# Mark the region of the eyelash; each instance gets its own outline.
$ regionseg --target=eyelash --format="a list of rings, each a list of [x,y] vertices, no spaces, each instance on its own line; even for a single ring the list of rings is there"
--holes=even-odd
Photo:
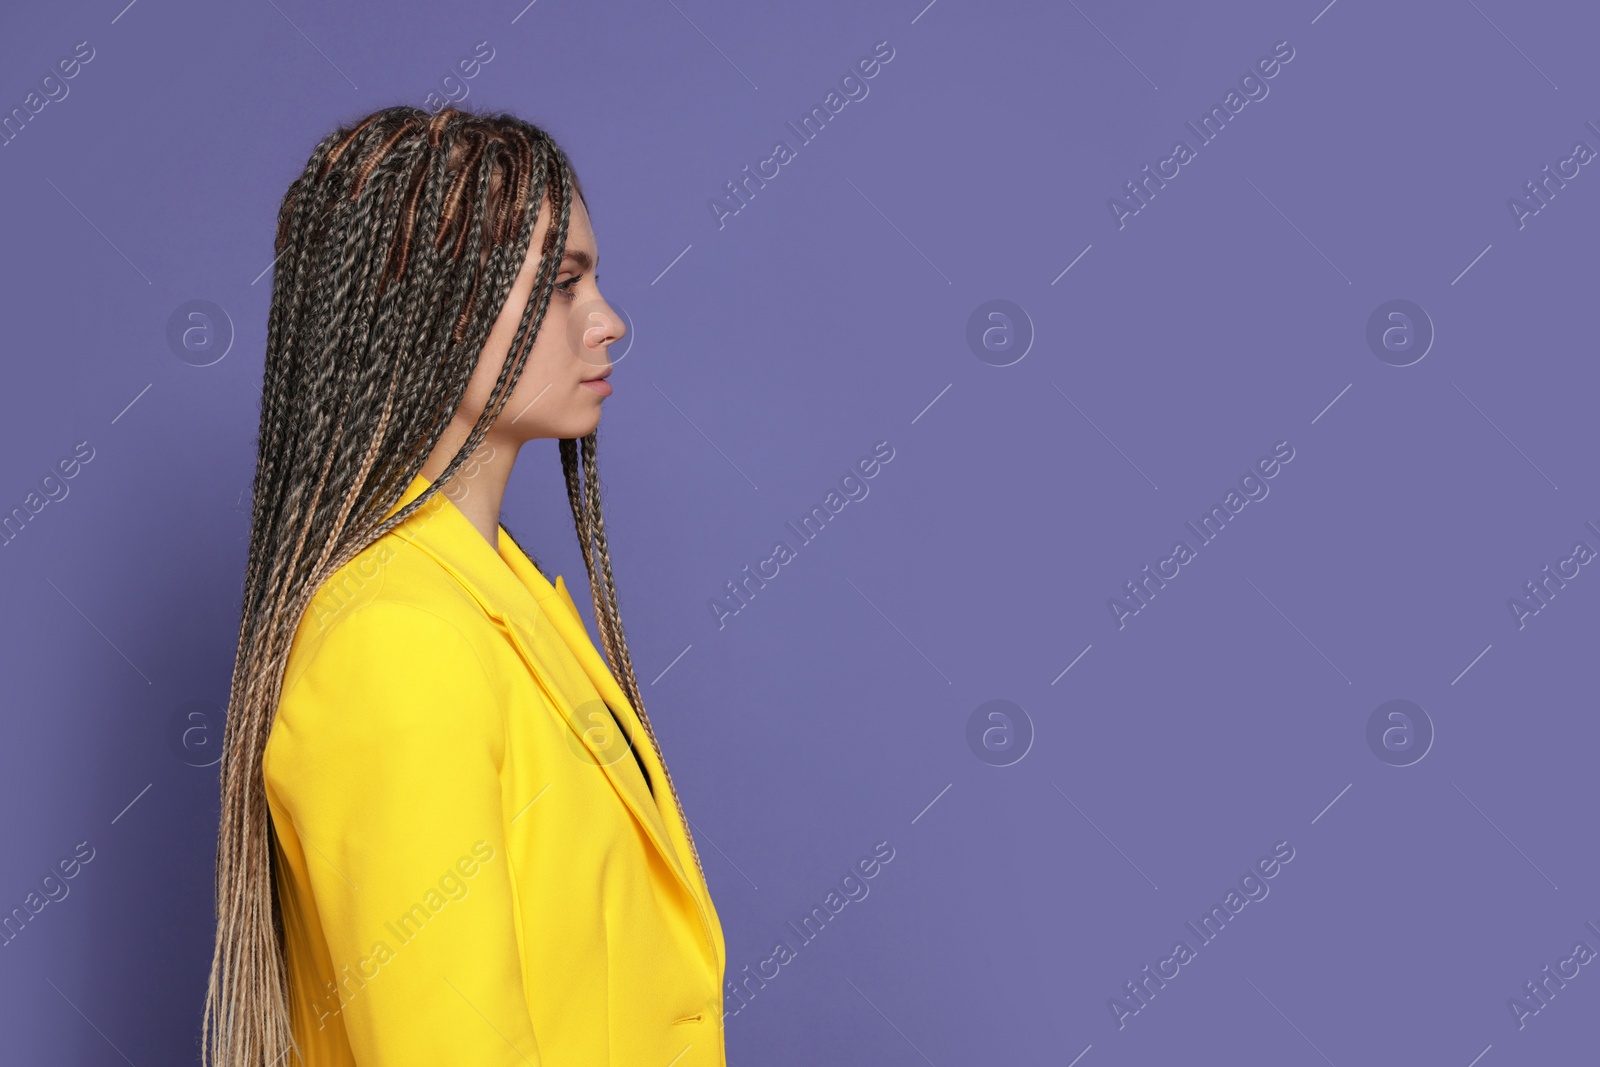
[[[572,289],[584,275],[576,275],[564,282],[557,283],[555,288],[562,292],[564,296],[570,299],[575,296]]]

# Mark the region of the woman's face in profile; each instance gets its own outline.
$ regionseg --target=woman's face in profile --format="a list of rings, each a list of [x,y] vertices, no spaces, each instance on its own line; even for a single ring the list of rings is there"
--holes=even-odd
[[[622,338],[627,328],[602,297],[597,282],[598,255],[590,220],[581,198],[573,198],[564,257],[558,268],[555,288],[518,383],[489,433],[516,444],[535,438],[581,438],[596,429],[604,399],[611,387],[600,377],[611,373],[608,346]],[[552,220],[548,197],[541,207],[526,257],[487,340],[456,417],[470,425],[483,410],[507,356],[535,282],[542,242]]]

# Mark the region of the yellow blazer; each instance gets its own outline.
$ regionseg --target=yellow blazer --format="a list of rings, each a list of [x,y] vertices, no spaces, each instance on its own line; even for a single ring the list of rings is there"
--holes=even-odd
[[[298,625],[263,763],[290,980],[292,1026],[307,1067],[490,1067],[724,1067],[723,996],[726,951],[721,927],[655,750],[588,633],[560,577],[551,585],[500,527],[497,551],[442,493],[325,582]],[[431,484],[418,475],[392,513]]]

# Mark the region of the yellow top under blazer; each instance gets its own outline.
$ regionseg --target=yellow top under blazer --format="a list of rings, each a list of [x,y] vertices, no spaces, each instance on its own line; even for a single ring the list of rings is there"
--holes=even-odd
[[[588,633],[559,576],[553,587],[500,528],[497,551],[442,493],[329,579],[300,621],[264,756],[290,979],[292,1026],[307,1067],[492,1067],[725,1067],[722,987],[727,952],[718,917],[692,854],[659,757]],[[655,794],[606,709],[608,703],[639,751]],[[431,484],[418,475],[394,511]]]

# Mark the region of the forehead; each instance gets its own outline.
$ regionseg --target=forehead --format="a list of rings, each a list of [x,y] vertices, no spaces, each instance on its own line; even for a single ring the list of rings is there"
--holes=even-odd
[[[581,198],[574,198],[569,216],[565,253],[568,264],[574,258],[586,259],[591,266],[598,257],[594,236],[588,214]],[[546,197],[540,208],[536,221],[535,231],[524,262],[524,270],[536,270],[544,237],[548,231],[552,218],[551,201]]]
[[[574,197],[568,219],[567,248],[580,247],[593,251],[594,237],[591,224],[587,210],[581,198]],[[536,221],[535,236],[542,237],[548,230],[552,220],[552,207],[550,199],[547,195],[541,204]]]

